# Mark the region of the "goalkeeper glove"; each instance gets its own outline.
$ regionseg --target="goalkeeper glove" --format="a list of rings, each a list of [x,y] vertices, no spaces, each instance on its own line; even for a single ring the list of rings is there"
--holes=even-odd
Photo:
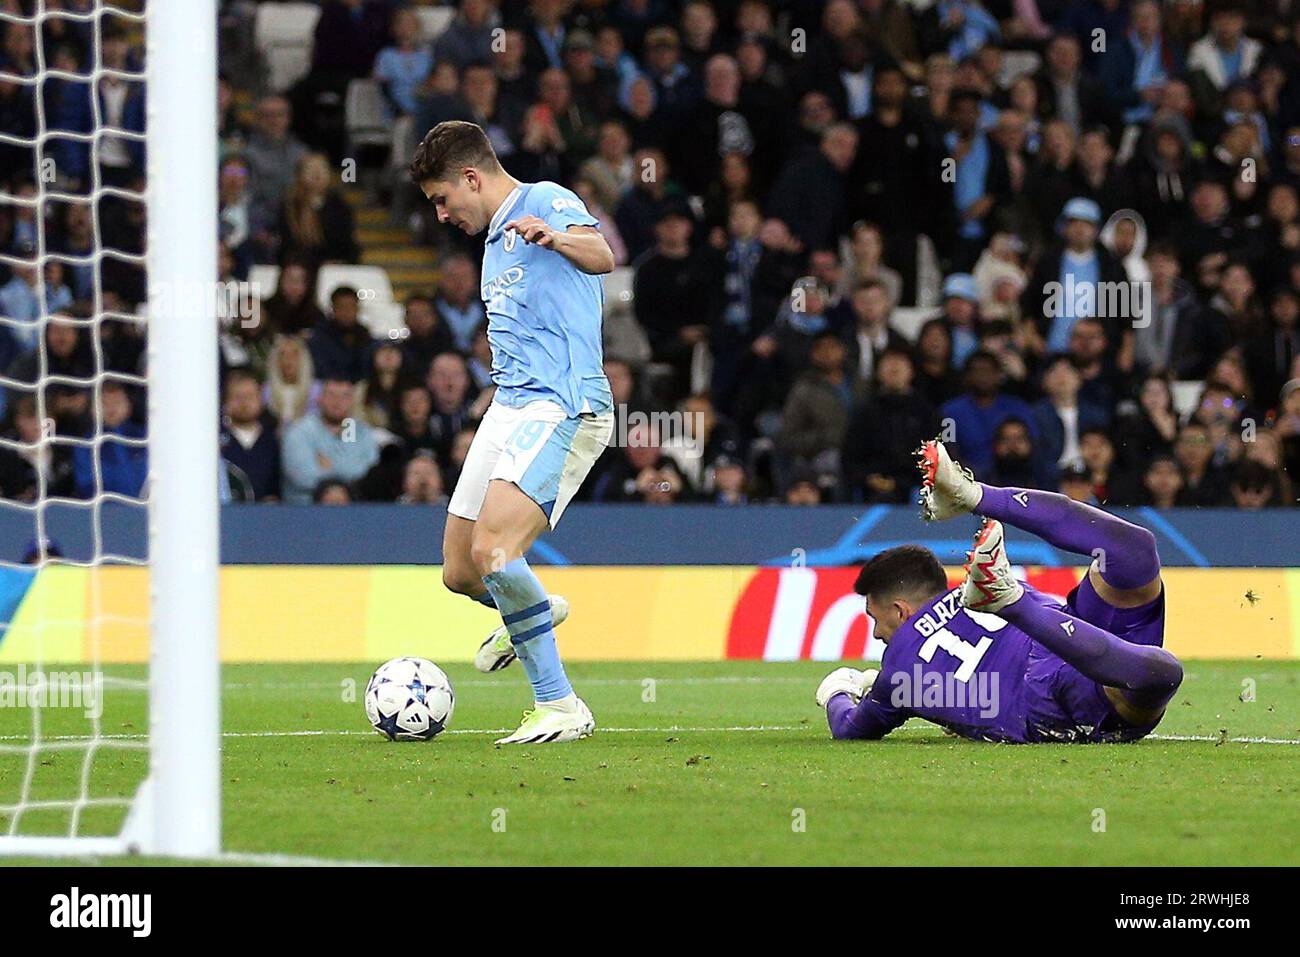
[[[832,672],[823,679],[816,692],[816,703],[824,708],[832,697],[841,693],[849,694],[855,706],[871,688],[879,673],[875,668],[862,671],[848,667],[841,667]]]

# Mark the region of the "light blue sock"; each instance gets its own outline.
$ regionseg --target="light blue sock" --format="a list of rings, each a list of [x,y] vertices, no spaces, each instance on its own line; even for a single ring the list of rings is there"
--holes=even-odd
[[[497,571],[482,578],[502,615],[516,653],[529,677],[537,702],[555,701],[571,694],[572,690],[559,657],[553,630],[553,624],[548,595],[524,558],[520,557]]]
[[[496,608],[496,604],[495,600],[490,592],[486,592],[479,595],[470,596],[474,601],[491,608]]]

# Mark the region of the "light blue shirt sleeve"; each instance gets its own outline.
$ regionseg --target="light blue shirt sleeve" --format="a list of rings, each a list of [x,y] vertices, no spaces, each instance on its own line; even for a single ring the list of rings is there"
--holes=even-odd
[[[282,465],[284,476],[288,481],[285,490],[287,500],[293,491],[299,492],[296,497],[300,503],[304,490],[308,497],[323,476],[317,460],[310,433],[313,424],[309,418],[303,418],[288,429],[285,434],[282,446]]]
[[[378,460],[379,456],[378,445],[373,432],[365,423],[354,419],[355,434],[351,441],[342,441],[331,436],[331,444],[334,451],[325,453],[332,459],[333,469],[331,475],[338,477],[347,482],[355,481],[363,477]]]
[[[529,195],[530,204],[533,208],[533,214],[542,219],[555,230],[566,231],[572,226],[598,226],[598,222],[589,212],[580,198],[572,191],[555,183],[545,182],[534,185]]]
[[[380,51],[375,61],[374,72],[375,78],[381,80],[391,80],[399,75],[398,63],[399,53],[395,47],[386,47]]]

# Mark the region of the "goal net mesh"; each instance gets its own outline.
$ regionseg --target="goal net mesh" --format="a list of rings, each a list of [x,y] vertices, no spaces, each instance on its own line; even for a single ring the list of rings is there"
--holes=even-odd
[[[0,837],[43,835],[70,837],[117,834],[148,767],[148,657],[149,611],[145,346],[146,329],[144,135],[144,3],[127,0],[25,0],[0,7],[0,241],[0,653]]]

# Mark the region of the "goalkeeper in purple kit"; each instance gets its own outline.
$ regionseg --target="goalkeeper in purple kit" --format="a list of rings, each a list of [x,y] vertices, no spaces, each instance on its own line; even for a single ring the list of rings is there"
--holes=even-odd
[[[1154,537],[1145,529],[1057,493],[983,485],[951,459],[942,443],[932,440],[921,448],[923,514],[931,522],[970,513],[984,516],[960,587],[950,590],[938,557],[921,546],[902,546],[881,552],[863,566],[854,590],[863,595],[877,635],[887,645],[879,671],[842,668],[828,675],[817,691],[817,703],[826,709],[831,732],[836,739],[879,739],[911,717],[920,717],[973,740],[1015,743],[1133,741],[1154,730],[1182,680],[1183,666],[1163,647],[1164,592]],[[1095,557],[1087,573],[1062,604],[1014,578],[1005,548],[1002,522],[1036,534],[1056,547]]]

